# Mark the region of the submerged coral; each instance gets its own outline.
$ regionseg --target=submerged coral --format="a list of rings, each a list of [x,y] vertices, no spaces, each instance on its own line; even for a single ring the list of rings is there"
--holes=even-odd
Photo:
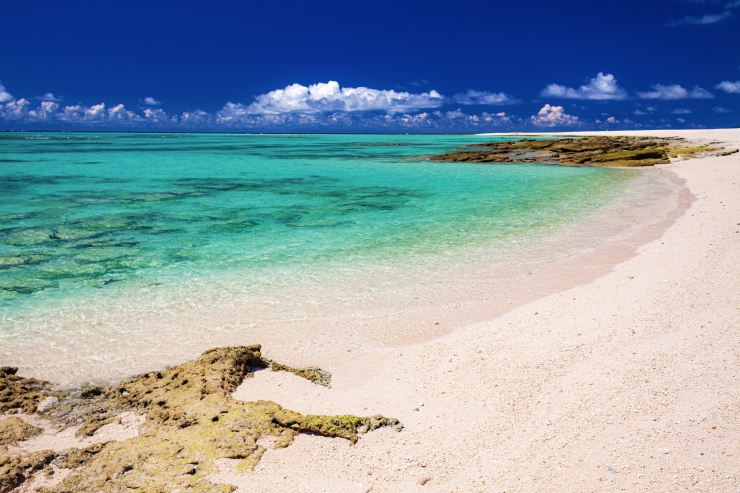
[[[565,166],[593,166],[634,167],[651,166],[670,162],[670,158],[681,156],[685,158],[693,157],[699,153],[714,153],[722,149],[704,146],[684,147],[676,139],[660,139],[649,137],[590,136],[578,138],[564,138],[541,140],[527,139],[469,145],[473,150],[458,151],[431,157],[431,161],[483,163],[513,163],[534,162],[553,163]]]
[[[134,412],[147,415],[136,438],[53,454],[44,464],[53,463],[59,467],[73,468],[73,472],[59,484],[44,490],[48,493],[141,491],[171,491],[226,492],[235,490],[232,486],[209,482],[208,476],[216,472],[215,461],[222,458],[241,459],[236,471],[249,472],[258,462],[266,449],[257,442],[262,438],[273,437],[275,447],[289,446],[297,433],[306,432],[347,439],[354,443],[360,433],[387,426],[400,430],[401,424],[394,418],[345,416],[306,416],[284,409],[273,401],[239,402],[230,396],[243,379],[251,376],[254,368],[279,365],[262,358],[259,345],[213,349],[204,353],[195,361],[166,370],[147,373],[110,387],[91,387],[65,396],[44,415],[66,426],[83,423],[77,434],[90,435],[123,412]],[[318,369],[297,370],[280,364],[277,369],[289,371],[321,384],[328,375]],[[20,462],[18,457],[7,474],[26,475],[28,470],[38,470],[40,462]]]

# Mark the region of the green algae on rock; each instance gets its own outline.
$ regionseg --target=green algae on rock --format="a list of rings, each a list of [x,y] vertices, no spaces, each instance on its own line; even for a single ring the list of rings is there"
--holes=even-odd
[[[54,452],[47,450],[37,452],[23,453],[10,453],[6,446],[0,446],[0,493],[8,493],[21,485],[33,475],[48,467],[55,456]]]
[[[383,417],[331,416],[303,416],[269,401],[237,402],[231,395],[245,378],[251,377],[254,368],[276,365],[281,369],[321,383],[321,371],[296,370],[262,358],[260,345],[212,349],[205,352],[197,360],[165,370],[146,373],[110,387],[91,387],[66,395],[44,416],[68,427],[83,422],[77,435],[90,435],[123,412],[134,412],[147,415],[138,436],[121,442],[111,442],[52,454],[51,462],[59,467],[72,468],[73,472],[59,484],[42,490],[47,493],[149,491],[229,492],[235,490],[232,486],[212,483],[207,477],[216,472],[215,460],[223,458],[238,459],[237,472],[250,472],[266,450],[258,441],[263,438],[273,438],[275,447],[287,447],[298,433],[305,432],[348,439],[355,444],[359,434],[384,426],[399,430],[403,427],[396,419]]]
[[[17,417],[11,416],[0,421],[0,445],[14,445],[20,441],[26,440],[42,432],[42,430],[29,424]]]
[[[48,382],[43,381],[31,378],[25,378],[16,375],[18,368],[14,367],[0,367],[0,414],[13,409],[18,409],[27,413],[32,413],[36,411],[40,402],[49,397],[57,394],[52,391]]]
[[[495,142],[465,146],[474,150],[458,151],[430,157],[430,161],[482,163],[531,163],[536,162],[551,163],[567,166],[641,167],[669,163],[671,158],[681,157],[686,158],[693,157],[700,153],[714,153],[722,149],[708,146],[682,146],[674,139],[661,139],[649,137],[589,136],[590,137],[560,138],[544,140],[526,139],[502,142]]]
[[[289,372],[306,379],[316,384],[321,385],[326,387],[330,387],[331,379],[331,374],[317,367],[293,368],[273,361],[271,360],[263,359],[272,371],[284,371]]]

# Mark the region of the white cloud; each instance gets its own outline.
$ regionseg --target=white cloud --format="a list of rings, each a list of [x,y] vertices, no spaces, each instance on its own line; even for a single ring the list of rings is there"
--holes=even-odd
[[[42,96],[36,97],[37,100],[54,102],[58,102],[62,101],[62,99],[64,98],[55,96],[52,92],[48,92]]]
[[[650,113],[637,109],[633,111],[633,114],[636,115],[641,116],[650,114]]]
[[[143,110],[144,116],[147,120],[159,122],[168,121],[169,119],[168,115],[161,109],[157,108],[158,109],[152,109],[148,108]]]
[[[379,90],[363,87],[341,87],[335,80],[327,83],[317,83],[307,87],[299,84],[295,84],[257,96],[255,102],[246,107],[240,104],[227,103],[222,112],[227,113],[235,112],[256,115],[274,115],[288,113],[297,113],[375,111],[382,111],[393,113],[419,109],[440,107],[444,102],[444,97],[434,90],[428,92],[416,94],[391,90]]]
[[[530,120],[534,125],[546,127],[554,127],[578,125],[580,122],[578,117],[566,114],[562,106],[553,106],[546,104],[538,113],[537,115],[530,117]]]
[[[105,104],[101,102],[100,104],[94,105],[84,110],[84,118],[87,119],[95,120],[104,118],[106,114],[105,109]]]
[[[144,104],[152,106],[160,105],[163,104],[159,101],[151,97],[147,97],[143,99],[144,103]]]
[[[620,122],[615,118],[616,117],[611,116],[610,117],[606,119],[606,123],[615,124]]]
[[[714,88],[722,90],[728,93],[740,93],[740,81],[733,82],[729,81],[723,81]]]
[[[689,97],[693,99],[713,99],[715,96],[707,90],[702,88],[698,86],[695,86],[690,93]]]
[[[458,108],[457,110],[451,111],[446,112],[445,115],[446,118],[451,119],[464,118],[466,115]]]
[[[672,21],[667,24],[668,27],[676,27],[684,25],[708,25],[717,23],[727,19],[733,16],[732,12],[726,10],[719,14],[708,14],[700,17],[688,16],[676,21]]]
[[[503,105],[517,103],[512,98],[504,93],[495,93],[483,91],[477,91],[472,89],[464,93],[460,93],[453,96],[453,100],[460,104],[467,105]]]
[[[713,108],[712,107],[712,111],[719,114],[723,114],[732,113],[732,111],[731,109],[727,109],[722,107],[717,106]]]
[[[677,115],[688,114],[692,114],[693,112],[692,110],[679,108],[680,109],[675,109],[671,111],[671,114]]]
[[[504,112],[500,112],[495,114],[490,114],[486,112],[482,112],[481,116],[484,122],[489,123],[496,125],[506,124],[511,123],[511,117]]]
[[[15,99],[11,94],[7,92],[5,87],[0,82],[0,103],[4,103]]]
[[[685,99],[689,98],[696,99],[710,99],[715,97],[708,91],[698,86],[696,86],[690,91],[677,84],[669,85],[656,84],[652,86],[652,91],[644,92],[638,92],[638,97],[645,99],[674,100]]]
[[[612,74],[605,74],[600,72],[596,77],[591,79],[589,83],[581,86],[577,89],[571,88],[556,84],[550,84],[541,93],[542,97],[549,97],[573,99],[586,100],[623,100],[627,98],[627,92],[623,89],[619,87],[615,78]]]

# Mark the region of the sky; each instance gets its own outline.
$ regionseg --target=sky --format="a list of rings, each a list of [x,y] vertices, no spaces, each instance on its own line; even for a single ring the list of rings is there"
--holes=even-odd
[[[10,0],[1,6],[0,46],[0,130],[107,130],[148,131],[469,133],[507,131],[731,127],[740,125],[740,0],[580,0],[480,1],[332,0],[264,2],[248,1],[173,2],[128,0],[124,2]]]

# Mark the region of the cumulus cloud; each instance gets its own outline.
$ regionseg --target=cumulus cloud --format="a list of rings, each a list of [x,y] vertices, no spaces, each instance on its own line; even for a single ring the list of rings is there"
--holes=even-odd
[[[667,27],[676,27],[686,25],[711,25],[725,20],[733,16],[732,12],[727,10],[719,14],[707,14],[699,17],[691,16],[687,16],[682,19],[673,21],[666,24]]]
[[[693,112],[692,110],[679,108],[671,111],[671,114],[677,115],[688,114],[692,114]]]
[[[154,98],[152,97],[147,97],[142,101],[147,105],[154,106],[161,105],[162,103]]]
[[[96,120],[104,118],[106,114],[105,109],[105,103],[99,103],[101,104],[94,105],[88,108],[83,111],[85,119]]]
[[[0,83],[0,103],[4,103],[15,99],[11,94],[7,92],[5,87],[3,86],[1,82]]]
[[[340,87],[337,81],[330,81],[326,83],[317,83],[307,87],[299,84],[294,84],[257,96],[255,102],[245,107],[239,104],[228,103],[223,109],[227,112],[243,112],[255,115],[275,115],[289,113],[344,112],[369,111],[384,111],[390,113],[404,112],[409,110],[440,107],[444,102],[444,97],[434,90],[423,93],[398,92],[393,90],[380,90],[363,87]]]
[[[714,87],[717,89],[722,90],[728,93],[736,93],[740,94],[740,81],[733,82],[729,81],[724,81]]]
[[[453,119],[464,118],[466,115],[458,108],[457,110],[451,111],[446,112],[445,115],[446,118]]]
[[[732,113],[732,110],[728,109],[719,106],[715,106],[717,107],[712,108],[712,111],[719,114],[723,114]]]
[[[40,96],[36,97],[37,100],[55,102],[60,102],[64,98],[55,96],[52,92],[48,92],[42,96]]]
[[[530,117],[530,121],[536,126],[549,127],[574,126],[580,123],[579,117],[566,114],[562,106],[552,106],[547,104],[538,112],[538,114]]]
[[[562,98],[584,100],[623,100],[627,98],[627,92],[623,89],[619,87],[615,78],[612,74],[606,74],[599,72],[596,77],[591,79],[589,83],[576,89],[556,84],[550,84],[541,93],[542,97],[547,97]]]
[[[483,91],[477,91],[472,89],[464,93],[455,94],[452,99],[459,104],[468,105],[503,105],[516,103],[517,101],[504,93],[495,93]]]
[[[652,86],[651,85],[652,91],[642,92],[638,92],[638,97],[645,99],[673,100],[686,99],[690,98],[695,99],[710,99],[715,97],[708,91],[698,86],[696,86],[690,91],[677,84],[669,85],[656,84]]]

